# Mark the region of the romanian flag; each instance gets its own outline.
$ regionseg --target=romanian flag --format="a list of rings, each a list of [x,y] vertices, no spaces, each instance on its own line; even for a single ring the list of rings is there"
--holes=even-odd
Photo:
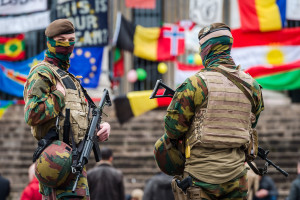
[[[12,105],[16,104],[18,102],[14,100],[0,100],[0,119],[1,119],[7,109]]]
[[[286,0],[238,0],[239,6],[241,24],[241,28],[245,31],[259,31],[263,32],[279,30],[283,28],[285,24],[286,8]]]
[[[300,58],[300,28],[286,28],[279,31],[267,32],[245,32],[241,30],[232,30],[232,34],[234,39],[233,46],[231,54],[236,64],[253,76],[265,89],[278,90],[288,90],[300,88],[299,76]]]
[[[136,56],[147,60],[156,61],[168,60],[172,59],[176,56],[180,55],[184,53],[184,28],[177,25],[166,25],[160,28],[160,27],[147,28],[139,25],[135,25],[128,21],[119,13],[118,13],[116,25],[116,28],[113,39],[113,44],[117,46],[118,48],[132,52]]]
[[[149,99],[150,95],[152,94],[152,90],[148,90],[144,91],[135,91],[127,93],[127,95],[119,96],[114,99],[115,108],[116,112],[116,115],[120,124],[122,124],[132,118],[140,115],[146,112],[159,107],[165,107],[169,105],[172,99],[170,98],[163,98]],[[162,95],[164,91],[163,89],[159,89],[157,93],[158,95]]]
[[[24,48],[25,50],[24,39],[24,34],[20,34],[15,37],[0,37],[0,60],[13,61],[17,61],[21,60],[25,58],[25,53]]]

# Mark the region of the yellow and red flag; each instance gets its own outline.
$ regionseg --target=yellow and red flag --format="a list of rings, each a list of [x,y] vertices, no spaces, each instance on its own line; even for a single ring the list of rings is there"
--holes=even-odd
[[[25,58],[25,51],[24,38],[24,34],[20,34],[14,37],[0,37],[0,60],[11,61],[19,61]]]

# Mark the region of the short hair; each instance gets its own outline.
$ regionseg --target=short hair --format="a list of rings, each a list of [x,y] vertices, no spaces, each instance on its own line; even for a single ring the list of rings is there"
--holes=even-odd
[[[101,150],[101,156],[103,160],[107,160],[114,155],[113,154],[113,153],[111,149],[106,147],[103,147]]]

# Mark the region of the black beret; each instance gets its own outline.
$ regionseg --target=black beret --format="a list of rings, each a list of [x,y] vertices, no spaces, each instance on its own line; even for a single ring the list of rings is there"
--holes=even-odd
[[[58,19],[49,24],[45,31],[45,35],[48,37],[52,38],[58,35],[63,34],[67,34],[74,33],[75,31],[75,29],[72,23],[72,22],[67,19]]]

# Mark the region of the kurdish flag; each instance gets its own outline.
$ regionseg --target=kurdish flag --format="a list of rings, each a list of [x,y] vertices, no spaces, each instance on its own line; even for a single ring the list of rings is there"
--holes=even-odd
[[[116,28],[113,39],[113,44],[117,46],[118,48],[132,52],[136,56],[147,60],[156,61],[168,60],[172,59],[176,56],[180,55],[184,53],[184,28],[177,25],[165,25],[162,27],[155,27],[149,28],[143,27],[139,25],[135,25],[128,21],[119,13],[118,13],[116,25]]]
[[[159,107],[165,107],[169,105],[172,99],[170,98],[163,98],[149,99],[150,95],[152,94],[152,90],[148,90],[144,91],[135,91],[127,93],[127,95],[119,96],[114,99],[114,100],[116,115],[120,124],[122,124],[132,118],[140,115],[146,112],[156,108]],[[159,89],[157,93],[157,94],[162,95],[164,91],[164,89]]]
[[[1,119],[7,109],[12,105],[16,104],[18,102],[15,100],[0,100],[0,119]]]
[[[291,90],[300,88],[299,76],[300,64],[300,28],[286,28],[279,31],[267,32],[245,32],[241,30],[232,30],[232,34],[234,39],[233,46],[231,54],[236,64],[238,65],[256,79],[261,84],[263,88],[273,90]]]
[[[24,34],[20,34],[15,37],[6,37],[0,36],[0,60],[13,61],[17,61],[21,60],[25,58],[25,53],[24,48],[25,50],[24,39]]]
[[[245,31],[258,31],[265,32],[270,31],[279,30],[283,28],[285,24],[286,10],[286,0],[238,0],[239,5],[241,28]]]

